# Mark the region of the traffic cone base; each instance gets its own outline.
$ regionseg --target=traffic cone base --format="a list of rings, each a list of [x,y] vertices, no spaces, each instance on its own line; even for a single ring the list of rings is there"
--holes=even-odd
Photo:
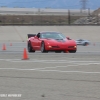
[[[3,44],[2,50],[6,50],[6,46],[7,45]]]
[[[23,55],[23,59],[21,60],[28,60],[29,59],[28,56],[26,49],[27,48],[24,48]]]

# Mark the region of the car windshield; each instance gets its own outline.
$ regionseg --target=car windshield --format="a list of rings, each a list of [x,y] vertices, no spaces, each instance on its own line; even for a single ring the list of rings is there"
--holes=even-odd
[[[79,39],[76,41],[85,41],[83,39]]]
[[[52,32],[44,32],[42,33],[41,34],[41,38],[46,38],[57,39],[57,40],[61,39],[62,40],[66,38],[62,33]]]

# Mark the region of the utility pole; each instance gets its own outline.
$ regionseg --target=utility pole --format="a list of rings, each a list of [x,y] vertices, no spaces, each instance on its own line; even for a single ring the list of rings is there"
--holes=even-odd
[[[80,8],[85,10],[86,9],[87,1],[88,0],[81,0],[81,2],[82,8]]]
[[[71,23],[71,19],[70,16],[71,18],[70,14],[70,10],[68,10],[68,25],[72,24]]]

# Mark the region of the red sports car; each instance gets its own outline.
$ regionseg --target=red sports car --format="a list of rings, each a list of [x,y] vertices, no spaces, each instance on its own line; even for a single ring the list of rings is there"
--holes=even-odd
[[[77,45],[75,41],[65,36],[61,33],[55,32],[41,32],[37,34],[28,34],[28,44],[27,42],[28,48],[28,52],[42,51],[40,52],[45,53],[49,51],[56,51],[54,52],[59,53],[63,51],[65,53],[69,52],[71,53],[75,53],[77,50]]]

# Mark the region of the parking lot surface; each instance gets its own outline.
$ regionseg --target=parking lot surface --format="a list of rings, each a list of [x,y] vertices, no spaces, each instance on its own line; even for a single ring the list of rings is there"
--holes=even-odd
[[[33,53],[27,53],[29,59],[25,60],[23,60],[23,52],[24,48],[28,48],[26,42],[13,42],[11,46],[9,42],[5,43],[6,47],[6,50],[2,50],[3,43],[1,41],[0,46],[1,46],[0,55],[0,100],[51,100],[100,100],[100,45],[99,43],[86,46],[78,46],[78,49],[76,53],[56,53],[52,52],[46,53],[41,53],[40,51]]]

